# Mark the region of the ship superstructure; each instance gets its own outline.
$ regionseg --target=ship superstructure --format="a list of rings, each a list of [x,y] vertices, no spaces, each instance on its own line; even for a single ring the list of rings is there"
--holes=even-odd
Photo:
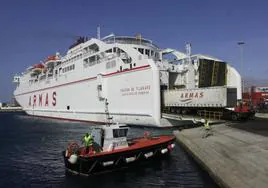
[[[189,56],[183,53],[170,49],[162,50],[151,41],[143,38],[140,36],[135,37],[110,35],[101,39],[92,38],[88,39],[84,37],[79,38],[76,43],[72,45],[63,57],[58,53],[53,56],[49,56],[44,62],[31,66],[22,74],[14,77],[14,82],[18,84],[13,94],[18,102],[29,115],[61,119],[104,123],[106,118],[105,103],[109,102],[109,112],[115,122],[140,125],[161,126],[171,126],[165,119],[161,117],[161,105],[163,106],[162,92],[166,90],[173,89],[201,88],[219,86],[241,88],[240,80],[240,76],[234,68],[222,61],[206,56],[199,55],[193,56]],[[223,73],[213,79],[213,75],[209,79],[204,67],[202,73],[202,66],[212,67],[209,61],[213,61],[213,70],[222,71]],[[176,58],[172,62],[163,58],[168,52],[174,54]],[[213,82],[209,81],[212,77]],[[218,62],[217,66],[214,62]]]

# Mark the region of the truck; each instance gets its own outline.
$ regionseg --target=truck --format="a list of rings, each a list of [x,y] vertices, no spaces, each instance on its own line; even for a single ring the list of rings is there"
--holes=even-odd
[[[242,97],[241,76],[236,69],[226,62],[217,58],[208,55],[200,54],[191,55],[191,44],[186,44],[186,53],[181,52],[174,49],[166,49],[162,51],[163,59],[162,63],[159,65],[160,73],[160,82],[161,86],[160,91],[161,105],[161,109],[163,113],[196,115],[208,117],[214,116],[213,118],[238,120],[243,119],[248,119],[254,117],[255,112],[245,103],[242,103]]]
[[[219,86],[217,87],[212,87],[189,89],[177,89],[167,90],[163,91],[163,101],[162,106],[165,108],[162,110],[169,113],[186,114],[205,116],[209,114],[215,118],[219,118],[235,120],[248,119],[254,117],[255,112],[251,108],[245,104],[237,101],[237,89],[233,87]]]
[[[251,86],[248,91],[243,93],[243,101],[246,103],[250,104],[256,111],[261,112],[268,112],[268,87],[261,87]]]

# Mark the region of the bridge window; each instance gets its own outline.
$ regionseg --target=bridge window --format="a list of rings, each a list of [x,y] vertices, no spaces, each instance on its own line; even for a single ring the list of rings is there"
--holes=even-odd
[[[138,48],[138,51],[142,54],[144,54],[144,49],[142,48]]]
[[[106,53],[112,53],[112,49],[108,49],[110,50],[106,50]]]
[[[145,49],[145,56],[146,54],[149,58],[150,54],[150,50],[149,49]]]
[[[73,63],[72,65],[62,68],[62,72],[64,73],[75,69],[75,65]],[[61,71],[61,68],[60,69]]]

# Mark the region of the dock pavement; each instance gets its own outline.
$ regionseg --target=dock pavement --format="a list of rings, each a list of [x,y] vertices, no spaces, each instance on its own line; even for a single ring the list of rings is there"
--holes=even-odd
[[[24,110],[20,107],[1,107],[0,110],[0,112],[21,112]]]
[[[255,116],[259,118],[264,118],[268,119],[268,113],[256,113]]]
[[[203,127],[199,127],[190,129],[185,129],[181,131],[174,131],[174,134],[179,142],[189,153],[210,175],[220,187],[233,188],[268,188],[268,139],[267,135],[268,129],[268,121],[261,122],[262,126],[266,126],[265,133],[263,134],[257,134],[258,132],[253,133],[258,125],[254,127],[254,121],[244,124],[244,126],[248,127],[252,126],[254,128],[243,130],[243,123],[238,124],[232,123],[227,123],[215,125],[212,125],[212,135],[205,138],[202,138],[205,132]]]

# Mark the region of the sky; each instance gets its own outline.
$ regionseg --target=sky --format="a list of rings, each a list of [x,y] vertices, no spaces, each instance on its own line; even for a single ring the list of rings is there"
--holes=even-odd
[[[101,0],[95,1],[83,0],[0,0],[0,102],[6,102],[11,101],[14,88],[12,81],[15,74],[22,72],[29,66],[38,63],[49,55],[55,54],[58,50],[63,55],[78,36],[96,37],[97,26],[101,25],[101,37],[114,33],[117,35],[134,36],[140,33],[145,38],[150,39],[161,48],[173,48],[184,52],[186,43],[192,43],[192,53],[208,54],[228,62],[240,72],[242,71],[245,78],[255,82],[261,81],[268,86],[268,64],[267,60],[268,48],[268,1],[262,0],[249,1],[241,0],[169,0],[162,1],[154,0]],[[237,43],[241,41],[246,42],[243,46],[243,70],[241,66],[240,49]]]

